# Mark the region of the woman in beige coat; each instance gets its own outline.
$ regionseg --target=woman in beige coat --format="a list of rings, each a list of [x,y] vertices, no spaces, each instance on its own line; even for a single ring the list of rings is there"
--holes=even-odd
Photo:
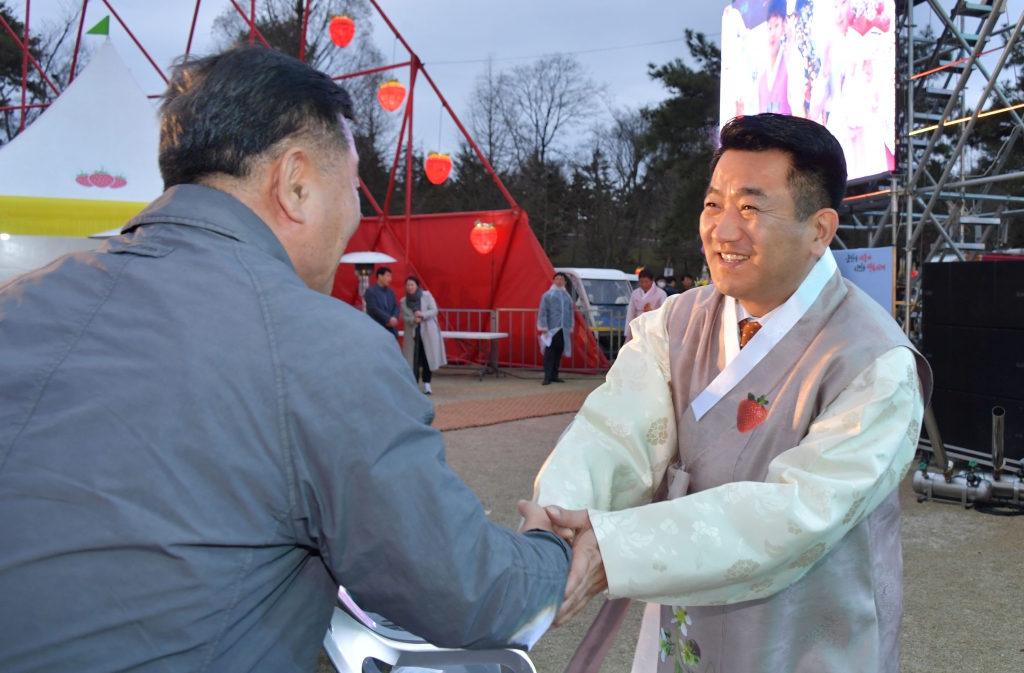
[[[411,276],[406,279],[406,294],[400,301],[404,323],[403,352],[406,359],[413,368],[418,383],[422,372],[425,394],[432,394],[431,386],[432,372],[447,364],[445,348],[437,318],[439,310],[435,301],[430,293],[421,289],[418,278]]]

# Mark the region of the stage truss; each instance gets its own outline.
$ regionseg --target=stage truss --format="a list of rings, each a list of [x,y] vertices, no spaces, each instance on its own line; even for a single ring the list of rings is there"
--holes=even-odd
[[[903,0],[897,3],[897,173],[852,185],[844,206],[839,238],[858,231],[869,247],[892,246],[899,248],[897,316],[908,336],[917,341],[920,331],[920,264],[930,261],[949,260],[967,261],[981,254],[1005,250],[1014,216],[1024,214],[1024,189],[1013,196],[991,192],[996,183],[1024,180],[1024,171],[1008,171],[1005,164],[1013,152],[1021,152],[1024,105],[1011,99],[998,81],[1024,28],[1024,15],[1007,16],[1007,0],[986,0],[976,3],[933,0]],[[994,157],[982,163],[977,156],[967,156],[979,118],[1000,114],[1012,120],[1013,130]],[[929,166],[929,162],[944,135],[954,144],[947,162]],[[989,68],[980,58],[989,54],[997,59]],[[925,25],[937,27],[930,37],[921,35]],[[836,247],[846,247],[841,239]]]

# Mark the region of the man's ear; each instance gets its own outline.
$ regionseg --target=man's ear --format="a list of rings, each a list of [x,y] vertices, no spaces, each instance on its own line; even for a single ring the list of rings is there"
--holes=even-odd
[[[306,223],[308,216],[307,208],[309,203],[313,167],[312,160],[307,151],[300,147],[291,147],[283,153],[273,165],[273,192],[279,212],[286,219],[296,223]]]
[[[839,223],[837,211],[831,208],[824,208],[816,212],[811,218],[811,223],[814,228],[814,239],[812,243],[811,251],[814,256],[819,258],[825,254],[825,250],[829,246],[837,231]]]

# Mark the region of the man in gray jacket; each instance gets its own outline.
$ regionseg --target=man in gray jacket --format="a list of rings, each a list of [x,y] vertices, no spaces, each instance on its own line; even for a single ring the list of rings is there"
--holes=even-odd
[[[340,583],[361,605],[444,647],[531,646],[550,622],[562,600],[569,563],[568,547],[552,533],[544,511],[523,504],[527,533],[520,535],[489,522],[477,498],[445,464],[443,436],[431,427],[432,407],[418,392],[408,365],[367,316],[328,296],[342,251],[358,225],[357,158],[345,118],[352,115],[350,97],[326,76],[289,57],[260,47],[245,47],[178,66],[163,101],[160,164],[167,191],[98,251],[69,255],[0,287],[0,671],[313,671]]]

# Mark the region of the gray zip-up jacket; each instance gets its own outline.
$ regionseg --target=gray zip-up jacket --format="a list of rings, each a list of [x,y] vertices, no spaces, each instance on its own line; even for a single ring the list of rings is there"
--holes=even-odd
[[[558,537],[538,531],[522,536],[489,522],[477,498],[445,463],[443,436],[429,425],[434,414],[393,341],[360,311],[305,287],[273,232],[244,204],[214,189],[189,185],[171,188],[96,252],[72,254],[0,286],[0,671],[301,671],[312,672],[340,582],[361,605],[442,646],[493,647],[531,642],[560,605],[569,563],[568,549]]]

